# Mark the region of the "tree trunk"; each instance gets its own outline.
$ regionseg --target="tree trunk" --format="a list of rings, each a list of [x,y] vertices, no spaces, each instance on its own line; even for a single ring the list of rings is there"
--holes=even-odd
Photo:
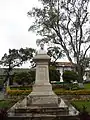
[[[5,86],[9,87],[10,81],[9,77],[6,82],[7,82],[7,85]]]
[[[78,84],[80,88],[84,88],[83,81],[83,76],[84,72],[82,66],[78,65],[77,67],[78,77]]]

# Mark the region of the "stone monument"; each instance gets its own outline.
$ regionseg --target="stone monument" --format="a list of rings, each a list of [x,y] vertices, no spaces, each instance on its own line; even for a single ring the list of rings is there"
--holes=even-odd
[[[58,105],[58,98],[56,94],[52,91],[52,86],[49,81],[49,75],[48,64],[50,60],[50,57],[49,57],[44,49],[44,45],[42,42],[40,45],[41,49],[39,50],[37,54],[34,58],[33,60],[35,61],[36,65],[36,78],[35,83],[33,87],[33,89],[30,95],[31,98],[32,96],[32,104],[35,105],[35,104],[38,105],[44,106],[48,106],[53,105],[51,106]]]
[[[50,57],[49,57],[44,49],[44,44],[42,43],[41,42],[40,47],[41,47],[37,54],[36,55],[33,59],[36,63],[36,73],[35,84],[33,86],[32,92],[26,97],[21,101],[19,101],[12,107],[8,110],[8,116],[10,120],[14,118],[14,119],[21,120],[31,120],[33,116],[33,118],[40,118],[45,119],[43,120],[50,119],[48,120],[55,118],[59,116],[60,117],[65,117],[70,116],[69,113],[71,109],[71,111],[73,110],[68,107],[63,99],[59,97],[53,92],[52,87],[52,86],[49,81],[49,73],[48,66],[50,59]]]

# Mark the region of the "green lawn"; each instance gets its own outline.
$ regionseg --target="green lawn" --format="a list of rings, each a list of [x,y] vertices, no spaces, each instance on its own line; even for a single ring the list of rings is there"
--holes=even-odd
[[[90,83],[85,83],[84,85],[84,89],[90,90],[88,89],[90,89]]]
[[[16,100],[0,100],[0,108],[5,108],[9,109],[11,107],[18,101]]]
[[[90,114],[90,101],[84,101],[86,100],[81,101],[83,100],[79,100],[77,101],[73,101],[72,104],[74,106],[80,111],[84,110],[83,109],[84,106],[86,108],[86,112],[87,110]]]

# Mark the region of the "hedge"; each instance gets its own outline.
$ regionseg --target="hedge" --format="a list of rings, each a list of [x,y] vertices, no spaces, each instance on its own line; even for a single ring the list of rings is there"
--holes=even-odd
[[[30,94],[31,92],[31,90],[7,90],[7,95],[13,96],[26,95]]]
[[[90,90],[72,90],[74,91],[69,90],[55,89],[54,92],[58,95],[90,95]],[[26,95],[30,94],[31,92],[31,90],[7,90],[7,95],[13,96]]]
[[[58,95],[90,95],[90,90],[63,90],[55,89],[54,92]]]

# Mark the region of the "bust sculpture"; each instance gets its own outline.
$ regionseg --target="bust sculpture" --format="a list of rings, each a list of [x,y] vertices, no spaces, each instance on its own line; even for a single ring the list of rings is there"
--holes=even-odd
[[[38,52],[38,54],[46,54],[46,51],[44,49],[44,43],[42,41],[40,44],[40,48]]]
[[[44,43],[40,43],[40,46],[41,50],[44,50]]]

